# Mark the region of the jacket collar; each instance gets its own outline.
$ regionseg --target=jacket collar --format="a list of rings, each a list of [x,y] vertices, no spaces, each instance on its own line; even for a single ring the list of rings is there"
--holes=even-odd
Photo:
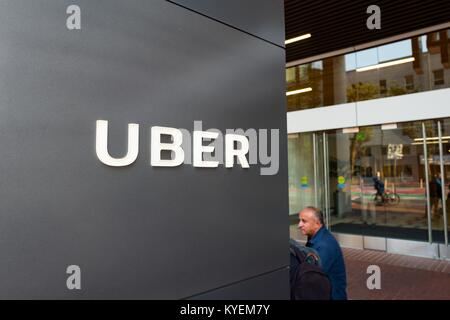
[[[312,238],[308,239],[308,243],[311,245],[318,244],[316,243],[320,242],[320,241],[324,234],[326,229],[325,228],[323,225],[315,234]]]

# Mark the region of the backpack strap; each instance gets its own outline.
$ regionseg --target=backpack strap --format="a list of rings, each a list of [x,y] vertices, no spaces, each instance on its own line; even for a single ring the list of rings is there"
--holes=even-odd
[[[290,245],[290,251],[292,255],[296,258],[299,263],[307,262],[308,263],[321,266],[320,265],[320,259],[318,255],[315,250],[311,248],[305,247],[305,250],[300,249],[298,246],[291,242]]]
[[[298,261],[300,264],[306,261],[307,257],[307,255],[297,247],[295,245],[291,244],[290,246],[290,250],[291,252]]]
[[[305,260],[316,265],[319,265],[319,260],[320,260],[317,254],[311,251],[307,253],[306,256]]]

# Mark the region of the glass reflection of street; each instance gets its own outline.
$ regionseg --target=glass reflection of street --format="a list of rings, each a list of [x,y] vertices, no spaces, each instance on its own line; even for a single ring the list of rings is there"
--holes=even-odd
[[[450,146],[447,138],[450,134],[450,119],[439,120],[442,124],[442,134],[441,139],[445,152],[442,156],[444,160],[444,176],[447,183],[442,194],[440,182],[440,152],[438,139],[437,121],[400,123],[393,126],[376,126],[362,127],[353,131],[333,130],[322,133],[293,134],[289,136],[290,213],[300,210],[302,205],[316,205],[322,208],[329,206],[329,223],[333,231],[354,234],[363,234],[377,236],[388,233],[402,239],[427,240],[429,220],[431,225],[433,241],[443,242],[443,206],[447,205],[448,183],[450,179]],[[429,200],[430,212],[426,211]],[[427,187],[429,195],[427,199]]]

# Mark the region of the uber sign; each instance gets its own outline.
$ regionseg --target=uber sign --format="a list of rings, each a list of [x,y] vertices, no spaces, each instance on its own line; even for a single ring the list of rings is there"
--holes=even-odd
[[[204,1],[88,0],[0,0],[0,147],[0,253],[0,299],[225,299],[230,298],[277,299],[289,297],[286,241],[288,205],[287,144],[285,94],[285,50],[282,44],[284,34],[282,2],[266,0],[228,1],[216,0],[212,6]],[[267,31],[256,33],[263,23]],[[263,7],[267,14],[253,9]],[[271,290],[259,290],[262,285]],[[208,12],[209,6],[218,11]]]
[[[250,153],[250,164],[257,164],[255,155],[257,151],[257,137],[255,129],[249,129],[243,134],[235,134],[243,131],[228,129],[225,135],[225,157],[221,156],[223,149],[223,136],[220,130],[212,129],[205,131],[194,129],[202,121],[195,121],[192,141],[193,167],[215,168],[224,163],[226,168],[233,168],[235,157],[242,168],[249,168],[249,162],[245,156]],[[190,133],[185,129],[178,129],[169,127],[153,126],[150,130],[151,134],[150,143],[151,156],[150,162],[151,166],[164,167],[172,167],[190,163]],[[121,158],[113,158],[108,151],[108,120],[96,120],[96,153],[99,160],[106,165],[116,167],[127,166],[131,164],[137,159],[139,151],[139,124],[133,123],[128,124],[128,146],[126,155]],[[271,130],[271,155],[267,156],[267,134],[267,130],[259,130],[260,162],[264,164],[271,164],[268,168],[261,168],[261,175],[272,175],[278,173],[279,163],[279,136],[278,129]],[[162,151],[169,151],[172,155],[170,159],[163,159],[161,155]],[[171,137],[171,142],[167,143],[160,142],[163,135]],[[208,140],[213,140],[210,145],[202,144]],[[212,159],[214,152],[216,160]],[[239,144],[239,148],[234,146]],[[250,136],[251,141],[246,135]]]

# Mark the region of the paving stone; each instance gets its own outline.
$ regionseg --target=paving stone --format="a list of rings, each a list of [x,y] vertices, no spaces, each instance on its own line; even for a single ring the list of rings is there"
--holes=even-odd
[[[368,300],[427,300],[431,299],[440,300],[450,300],[450,261],[438,260],[398,255],[379,252],[375,255],[369,254],[363,250],[343,248],[345,263],[346,263],[348,287],[348,299],[357,300],[361,299]],[[381,270],[381,289],[368,290],[366,282],[370,275],[366,273],[367,267],[372,264],[377,264]],[[371,258],[376,261],[370,261]]]

